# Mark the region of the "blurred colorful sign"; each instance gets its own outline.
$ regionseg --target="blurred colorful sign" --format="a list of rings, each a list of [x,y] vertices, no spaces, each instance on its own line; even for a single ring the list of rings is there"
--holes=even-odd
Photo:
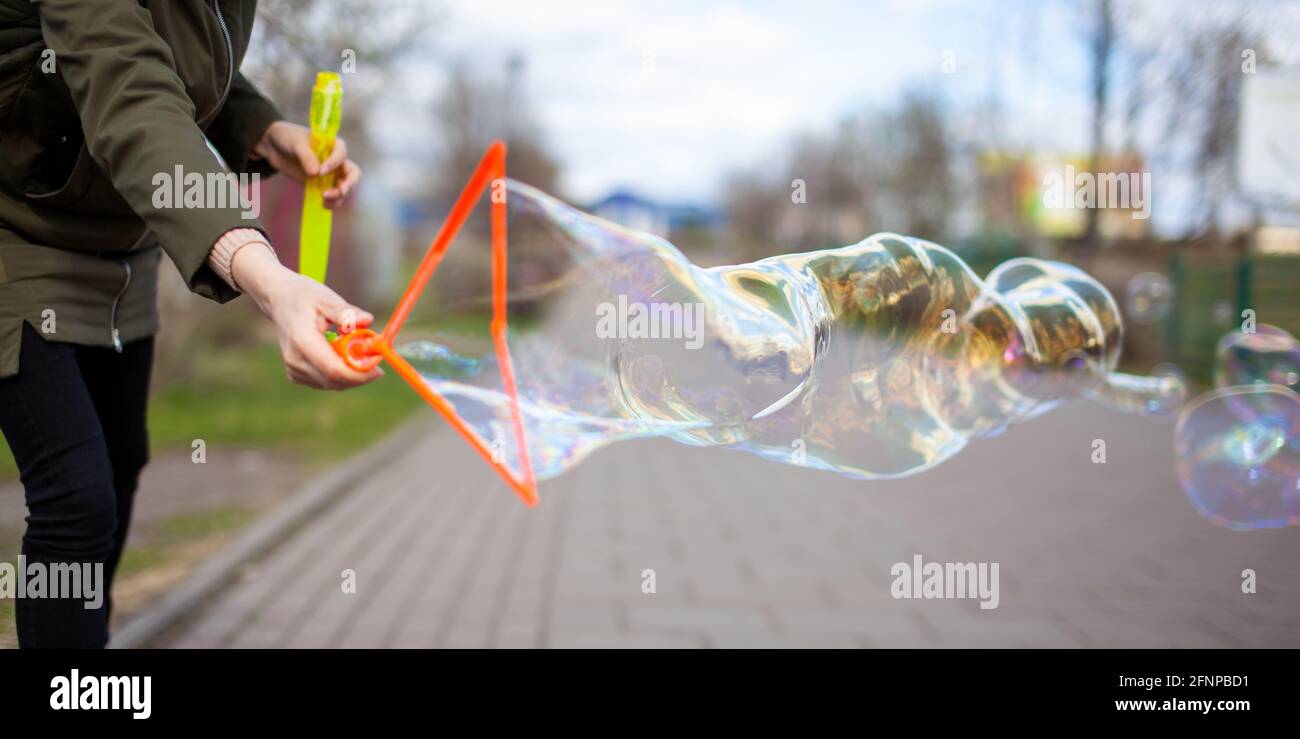
[[[1057,239],[1079,238],[1086,232],[1089,209],[1099,210],[1098,230],[1105,238],[1135,238],[1146,234],[1151,210],[1151,174],[1145,171],[1141,157],[1135,154],[1122,154],[1102,158],[1093,173],[1090,158],[1082,155],[1024,154],[986,153],[979,163],[985,202],[983,207],[986,221],[1019,227],[1040,236]]]

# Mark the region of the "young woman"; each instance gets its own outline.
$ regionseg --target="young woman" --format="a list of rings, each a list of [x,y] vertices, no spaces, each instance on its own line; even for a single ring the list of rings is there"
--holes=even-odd
[[[286,122],[238,71],[251,34],[255,3],[235,0],[0,0],[0,426],[19,467],[29,514],[21,551],[28,568],[71,563],[101,564],[107,591],[126,538],[138,475],[148,456],[145,413],[157,313],[155,289],[160,252],[165,252],[194,292],[222,303],[246,291],[275,326],[288,376],[292,381],[318,388],[341,389],[363,384],[380,374],[353,372],[331,351],[321,330],[352,315],[361,327],[372,319],[324,287],[281,266],[261,226],[237,201],[168,203],[155,195],[160,183],[181,175],[215,181],[228,172],[280,172],[299,181],[316,174],[334,174],[335,187],[324,195],[329,208],[348,197],[361,175],[341,139],[326,162],[316,161],[306,128]],[[104,647],[110,607],[88,608],[81,598],[25,598],[15,604],[21,647]]]

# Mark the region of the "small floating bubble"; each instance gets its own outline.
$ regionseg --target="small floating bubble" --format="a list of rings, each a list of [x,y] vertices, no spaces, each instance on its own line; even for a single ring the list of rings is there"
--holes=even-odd
[[[1136,275],[1129,280],[1126,287],[1126,302],[1127,316],[1135,322],[1146,325],[1157,323],[1168,316],[1172,302],[1173,287],[1167,277],[1159,273],[1147,272]]]

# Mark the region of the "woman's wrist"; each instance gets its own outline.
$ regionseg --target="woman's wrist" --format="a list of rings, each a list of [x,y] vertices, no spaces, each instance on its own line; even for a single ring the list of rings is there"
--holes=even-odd
[[[277,285],[281,284],[286,275],[293,274],[283,266],[268,245],[264,249],[254,244],[250,244],[234,253],[231,263],[231,275],[238,288],[250,296],[264,312],[267,312],[271,297],[276,293]]]
[[[232,267],[235,255],[246,247],[253,246],[274,253],[265,235],[259,230],[252,228],[235,228],[227,231],[218,238],[210,250],[207,261],[210,266],[222,280],[237,290],[241,289],[237,281],[233,276]]]
[[[272,147],[270,140],[273,130],[282,124],[287,122],[282,119],[272,122],[261,134],[252,149],[252,156],[258,159],[265,160],[271,159]]]

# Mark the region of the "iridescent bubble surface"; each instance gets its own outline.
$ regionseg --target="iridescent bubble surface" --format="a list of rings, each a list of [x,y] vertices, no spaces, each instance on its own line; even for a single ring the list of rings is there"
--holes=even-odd
[[[1260,323],[1253,332],[1237,330],[1225,334],[1217,343],[1214,370],[1215,390],[1199,397],[1184,408],[1175,431],[1179,483],[1198,511],[1214,522],[1238,530],[1273,528],[1300,524],[1300,398],[1295,391],[1300,384],[1300,343],[1283,329]]]
[[[1008,425],[1045,412],[1072,398],[1088,397],[1139,413],[1163,412],[1183,399],[1184,389],[1178,378],[1115,374],[1122,334],[1119,309],[1111,295],[1093,278],[1070,265],[1034,259],[1011,259],[982,280],[955,254],[931,242],[883,233],[842,248],[772,257],[752,263],[705,268],[692,264],[670,242],[584,214],[524,184],[509,182],[511,273],[522,272],[529,254],[565,255],[566,269],[530,284],[514,283],[513,292],[526,296],[537,327],[526,331],[512,324],[509,340],[532,464],[539,479],[559,475],[605,443],[640,437],[662,435],[686,444],[728,447],[778,461],[865,479],[896,477],[926,470],[958,453],[971,439],[998,433]],[[511,448],[510,410],[491,353],[456,352],[436,342],[398,347],[512,470],[518,470],[518,451]]]
[[[1168,278],[1162,274],[1151,272],[1137,274],[1128,281],[1126,288],[1126,304],[1127,316],[1137,323],[1152,324],[1159,322],[1168,316],[1172,303],[1173,287]]]
[[[1300,525],[1300,395],[1281,385],[1260,384],[1224,387],[1199,397],[1186,407],[1176,428],[1176,450],[1179,482],[1190,500],[1204,517],[1232,529],[1245,530]]]
[[[1216,387],[1277,384],[1300,392],[1300,343],[1285,330],[1268,324],[1257,324],[1254,332],[1232,331],[1220,338],[1216,350],[1214,379]]]

